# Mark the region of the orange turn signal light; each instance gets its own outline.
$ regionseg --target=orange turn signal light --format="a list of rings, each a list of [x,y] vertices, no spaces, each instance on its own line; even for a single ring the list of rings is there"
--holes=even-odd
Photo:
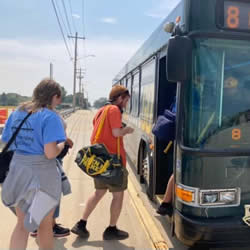
[[[193,200],[194,193],[192,191],[186,190],[179,186],[176,186],[176,196],[180,199],[186,202],[192,202]]]

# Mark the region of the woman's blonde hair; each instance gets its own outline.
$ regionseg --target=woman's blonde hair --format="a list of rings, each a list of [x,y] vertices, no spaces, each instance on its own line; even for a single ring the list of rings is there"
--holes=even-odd
[[[21,104],[19,108],[22,110],[31,111],[35,112],[40,109],[45,107],[49,109],[51,109],[51,105],[53,96],[57,95],[59,98],[61,95],[61,88],[59,84],[53,80],[48,78],[45,78],[37,85],[33,92],[32,100]]]

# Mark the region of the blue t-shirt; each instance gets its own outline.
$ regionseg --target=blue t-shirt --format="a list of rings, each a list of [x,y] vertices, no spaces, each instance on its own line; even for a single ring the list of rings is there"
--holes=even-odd
[[[14,142],[12,143],[10,149],[15,150],[18,154],[33,155],[44,155],[44,145],[53,142],[59,143],[66,140],[65,132],[61,118],[54,111],[44,108],[32,114],[25,122],[19,132]],[[11,114],[6,123],[3,132],[2,137],[2,141],[8,142],[14,132],[19,125],[28,113],[24,111],[17,110]]]

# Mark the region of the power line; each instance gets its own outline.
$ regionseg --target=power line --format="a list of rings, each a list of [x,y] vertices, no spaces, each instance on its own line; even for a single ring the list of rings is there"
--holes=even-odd
[[[85,2],[86,1],[82,0],[82,31],[83,37],[84,37],[86,38],[85,33],[86,35],[85,30]],[[85,39],[83,40],[82,40],[83,58],[85,54],[86,56],[86,41]]]
[[[65,4],[64,0],[61,0],[63,6],[64,12],[66,18],[67,26],[68,24],[69,34],[72,36],[71,28],[70,25],[67,12],[65,5]]]
[[[74,30],[74,32],[77,32],[77,30],[74,22],[72,9],[71,0],[68,0],[70,8],[71,18]]]
[[[58,16],[60,20],[61,18],[61,23],[64,25],[62,25],[66,31],[67,33],[68,31],[64,21],[61,11],[58,4],[57,5],[57,0],[55,0],[54,4],[55,2],[55,6],[58,12]]]
[[[64,19],[59,6],[57,2],[57,0],[55,2],[55,6],[58,11],[59,15],[58,16],[60,20],[61,18],[61,21],[66,32],[66,33],[70,33],[70,30],[68,30],[66,25],[65,24]],[[72,47],[70,47],[71,51],[73,51],[73,49],[71,48],[74,48],[74,44],[72,40],[70,38],[69,40],[71,41],[71,45]]]
[[[68,52],[70,59],[72,59],[72,57],[68,46],[65,38],[61,24],[59,18],[55,5],[54,0],[51,0],[54,10],[54,12],[55,12],[59,27],[60,27],[61,34],[63,38],[65,46]]]
[[[85,22],[85,4],[84,0],[82,0],[82,29],[83,27],[82,33],[83,37],[87,37],[85,35],[85,29],[86,31],[85,27],[86,29]],[[84,41],[86,40],[83,40],[83,56],[86,51],[86,49]]]

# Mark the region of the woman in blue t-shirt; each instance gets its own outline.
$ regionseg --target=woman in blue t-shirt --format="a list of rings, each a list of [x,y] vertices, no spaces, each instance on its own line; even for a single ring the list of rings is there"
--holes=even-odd
[[[26,249],[29,233],[38,229],[39,248],[46,249],[53,249],[52,219],[54,211],[60,200],[61,192],[61,177],[57,170],[56,159],[64,147],[64,143],[66,139],[62,120],[54,110],[57,105],[61,103],[61,92],[60,85],[51,79],[43,79],[34,90],[32,100],[23,104],[15,111],[11,115],[7,121],[2,136],[2,140],[7,143],[15,130],[22,121],[29,111],[33,113],[24,123],[11,147],[15,152],[11,162],[9,172],[3,184],[2,191],[2,201],[6,206],[15,208],[17,217],[17,223],[11,237],[10,245],[9,249]]]

